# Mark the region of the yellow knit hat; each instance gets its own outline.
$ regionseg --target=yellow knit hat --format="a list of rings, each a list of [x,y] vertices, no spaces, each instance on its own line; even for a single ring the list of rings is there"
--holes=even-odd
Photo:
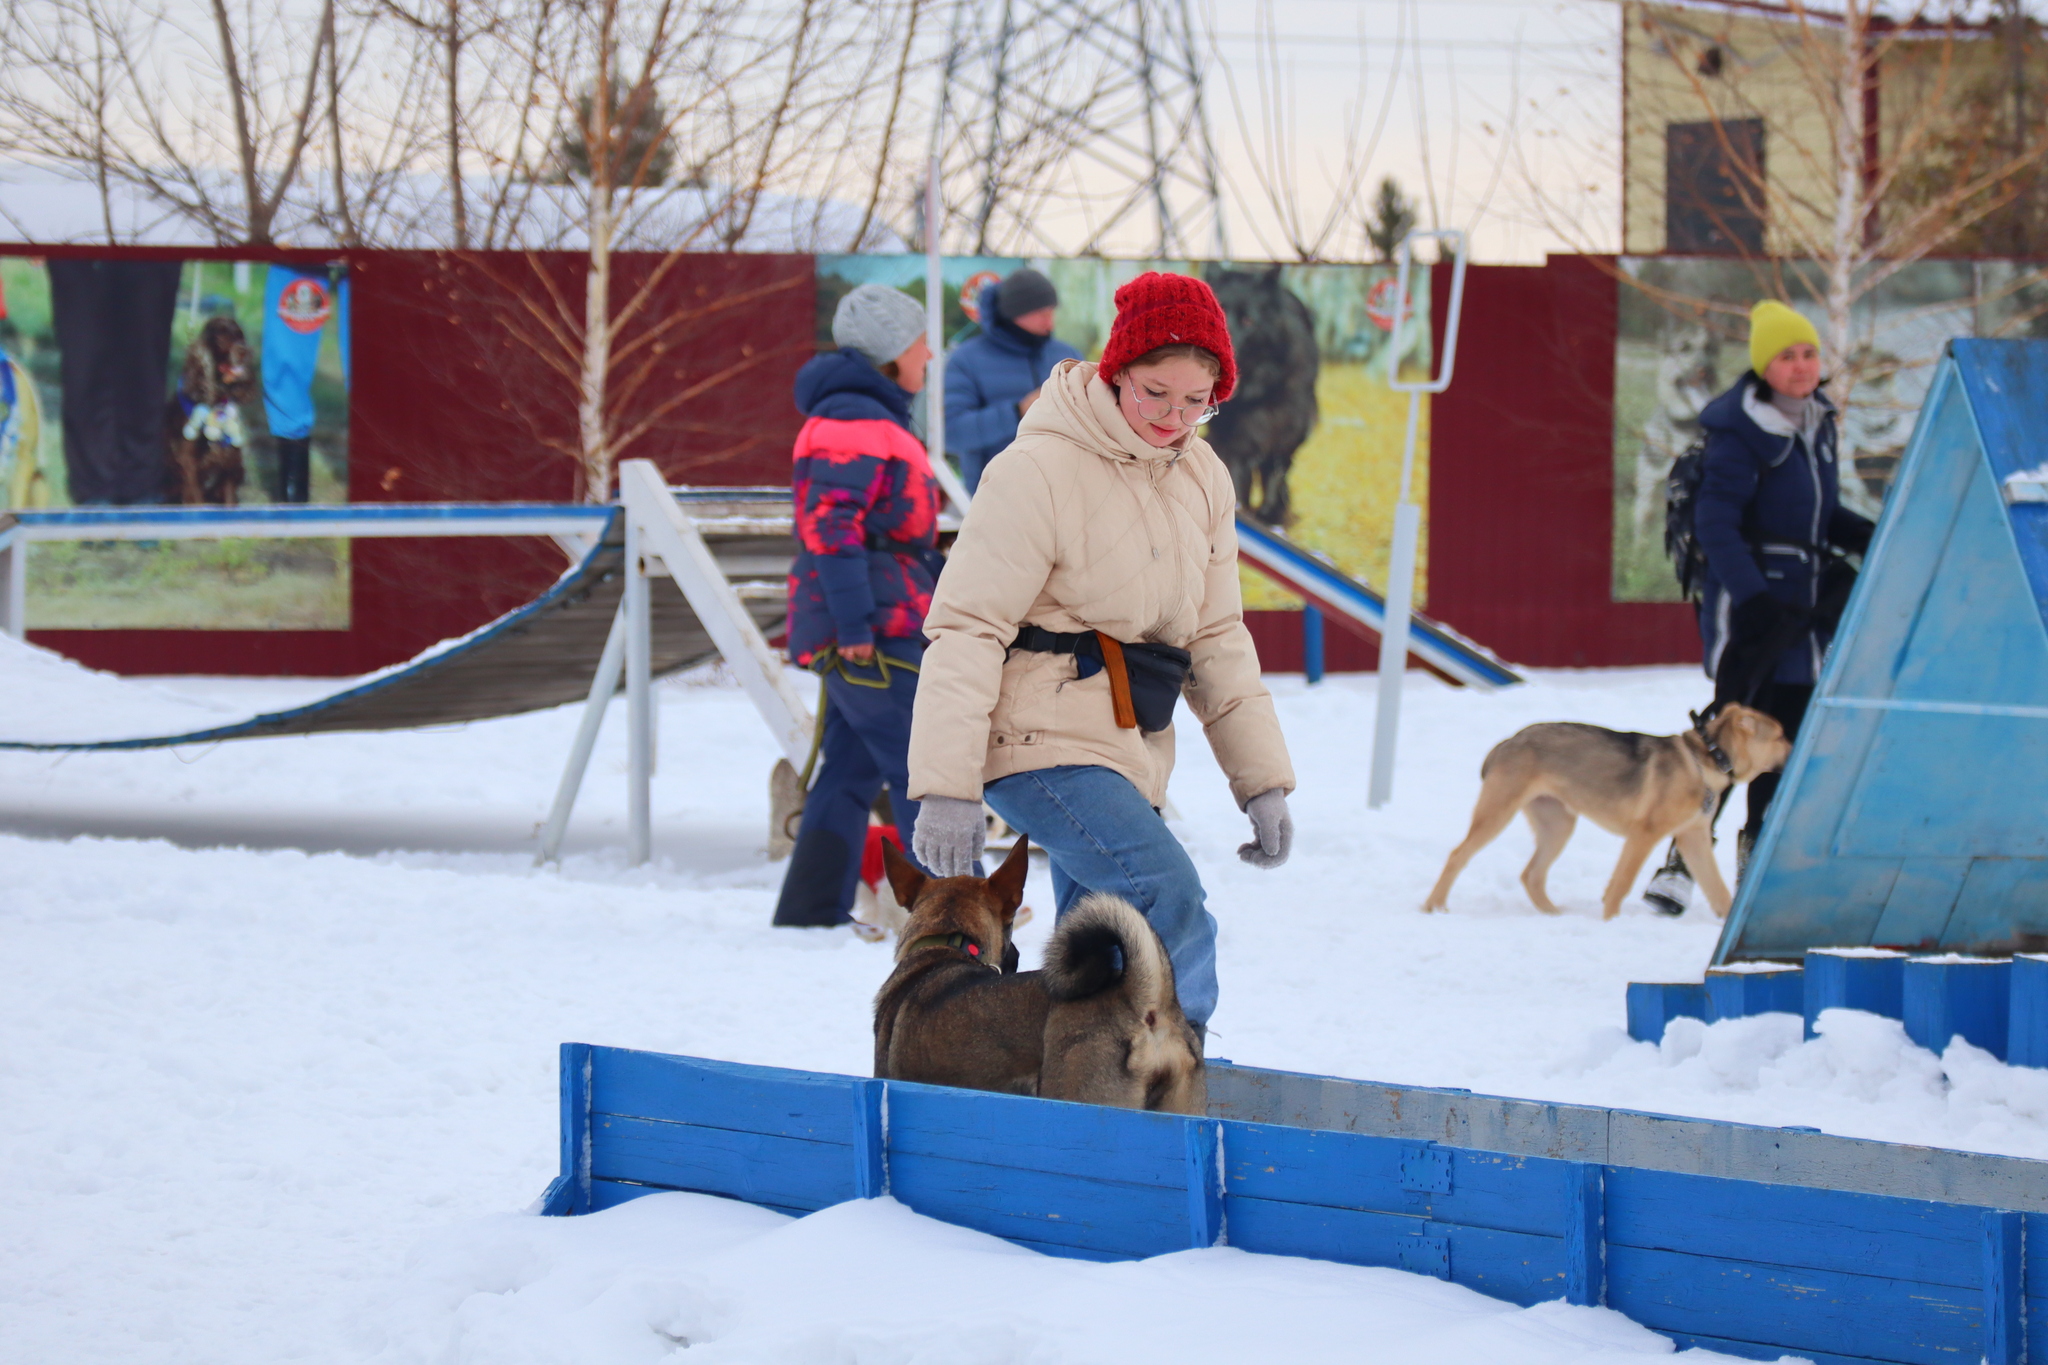
[[[1802,342],[1819,347],[1820,340],[1814,325],[1804,316],[1781,302],[1767,299],[1759,302],[1752,308],[1749,347],[1753,371],[1760,377],[1768,365],[1787,347]]]

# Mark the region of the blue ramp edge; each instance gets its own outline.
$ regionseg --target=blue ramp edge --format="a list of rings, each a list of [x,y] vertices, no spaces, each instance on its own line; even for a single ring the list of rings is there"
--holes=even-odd
[[[1860,946],[1995,956],[2048,948],[2048,694],[2048,503],[2008,500],[2012,477],[2048,465],[2048,341],[1957,340],[1939,364],[1869,553],[1713,961],[1795,958],[1811,947]]]
[[[9,535],[35,525],[67,525],[118,535],[151,525],[193,526],[268,521],[283,529],[332,524],[334,535],[346,535],[351,524],[381,523],[376,534],[392,534],[390,523],[419,524],[419,535],[476,533],[435,530],[469,523],[512,523],[531,513],[547,521],[569,515],[598,537],[592,549],[540,596],[459,639],[439,643],[418,656],[311,703],[204,729],[161,736],[55,742],[0,739],[0,750],[51,752],[137,750],[276,736],[421,728],[522,713],[585,699],[623,591],[623,512],[617,507],[547,504],[360,504],[253,508],[94,508],[23,512],[0,530],[0,549]],[[679,502],[712,505],[703,526],[717,553],[730,546],[740,557],[785,564],[792,549],[787,488],[732,487],[674,489]],[[679,591],[656,581],[651,596],[654,674],[661,675],[714,658],[716,647]],[[780,630],[787,609],[779,596],[746,602],[757,626],[770,636]],[[737,526],[720,523],[720,507],[740,507]]]
[[[1351,577],[1277,531],[1239,513],[1237,531],[1241,560],[1353,630],[1378,641],[1385,624],[1385,598],[1361,580]],[[1410,649],[1416,657],[1452,681],[1487,691],[1519,684],[1524,679],[1489,651],[1442,623],[1417,612],[1412,614]]]

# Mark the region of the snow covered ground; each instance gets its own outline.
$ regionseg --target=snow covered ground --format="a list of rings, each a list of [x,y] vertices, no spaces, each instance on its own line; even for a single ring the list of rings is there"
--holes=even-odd
[[[1363,1339],[1380,1359],[1582,1361],[1664,1349],[1614,1315],[1552,1306],[1523,1312],[1414,1277],[1216,1251],[1117,1268],[1049,1261],[880,1203],[795,1221],[680,1195],[569,1223],[515,1217],[554,1173],[556,1043],[576,1040],[862,1074],[869,1064],[867,1009],[889,954],[842,931],[774,931],[767,925],[781,868],[764,857],[770,742],[740,693],[711,673],[661,686],[654,866],[623,867],[624,729],[614,710],[558,870],[535,871],[530,852],[576,721],[566,710],[430,732],[243,741],[192,751],[0,756],[0,1131],[12,1185],[0,1217],[0,1355],[25,1361],[659,1361],[688,1337],[693,1361],[1356,1360]],[[1694,669],[1538,673],[1528,686],[1486,697],[1412,680],[1393,806],[1364,808],[1372,679],[1272,680],[1300,775],[1295,859],[1265,874],[1234,859],[1246,829],[1197,735],[1185,737],[1172,795],[1220,922],[1222,994],[1211,1051],[1249,1064],[1778,1124],[2048,1158],[2048,1074],[2006,1067],[1959,1042],[1942,1058],[1911,1046],[1895,1023],[1842,1012],[1813,1043],[1783,1016],[1673,1029],[1662,1047],[1629,1043],[1621,1029],[1626,981],[1698,979],[1718,929],[1703,907],[1674,922],[1633,904],[1604,924],[1596,904],[1619,841],[1584,825],[1550,877],[1563,917],[1537,915],[1514,880],[1530,842],[1519,824],[1472,863],[1442,916],[1415,910],[1467,820],[1485,750],[1527,722],[1563,718],[1668,733],[1704,698]],[[316,680],[109,680],[0,638],[0,736],[182,728],[297,703],[334,687]],[[1051,916],[1022,934],[1029,966]],[[929,1311],[968,1301],[991,1317]],[[1042,869],[1028,899],[1050,909]]]

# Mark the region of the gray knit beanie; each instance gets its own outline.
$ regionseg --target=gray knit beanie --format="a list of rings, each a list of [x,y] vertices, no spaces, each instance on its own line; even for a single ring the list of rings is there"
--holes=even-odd
[[[925,308],[899,289],[876,283],[866,283],[855,288],[838,302],[832,325],[832,338],[839,347],[854,349],[879,366],[895,360],[926,330]]]

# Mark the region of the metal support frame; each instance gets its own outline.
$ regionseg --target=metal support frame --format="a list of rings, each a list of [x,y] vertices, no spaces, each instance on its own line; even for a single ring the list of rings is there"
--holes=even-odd
[[[1397,505],[1379,667],[1379,682],[1368,806],[1377,809],[1390,801],[1404,677],[1408,655],[1414,581],[1421,512],[1412,499],[1412,477],[1422,395],[1442,393],[1449,385],[1453,375],[1468,253],[1466,234],[1457,228],[1410,232],[1399,246],[1395,315],[1388,346],[1389,387],[1410,394]],[[1402,381],[1399,371],[1401,326],[1407,315],[1414,243],[1431,239],[1451,242],[1456,256],[1440,371],[1432,380]],[[1426,333],[1427,318],[1420,323]]]
[[[536,865],[559,860],[561,844],[608,706],[618,689],[626,660],[626,615],[623,604],[616,613],[603,650],[579,726],[550,814],[544,825]]]

